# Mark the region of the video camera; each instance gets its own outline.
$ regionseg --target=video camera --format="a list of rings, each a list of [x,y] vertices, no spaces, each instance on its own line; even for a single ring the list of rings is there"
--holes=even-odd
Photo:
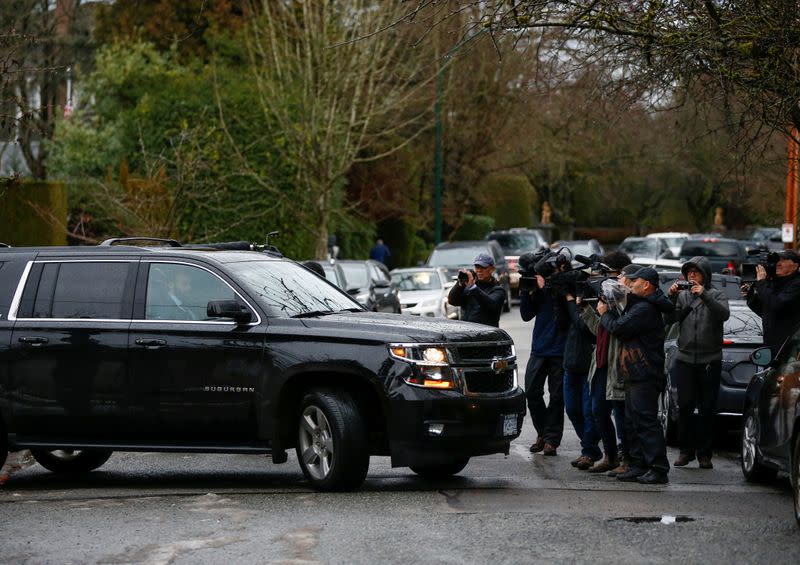
[[[756,267],[760,265],[764,266],[768,278],[774,278],[776,274],[776,270],[777,264],[780,260],[780,256],[778,252],[759,249],[755,249],[748,252],[748,260],[741,265],[741,279],[742,283],[752,283],[756,281]]]
[[[598,256],[585,257],[580,255],[573,256],[569,248],[563,248],[558,251],[543,249],[522,255],[519,260],[521,278],[520,283],[520,291],[527,291],[537,289],[536,275],[542,276],[545,280],[545,288],[550,289],[563,296],[569,294],[587,301],[596,300],[603,280],[612,269],[601,262]],[[573,259],[583,266],[573,268]]]
[[[572,255],[569,249],[563,248],[557,252],[546,248],[541,248],[534,252],[529,252],[521,255],[519,259],[519,272],[521,276],[519,287],[520,291],[529,291],[537,289],[536,276],[541,276],[547,281],[557,273],[561,272],[566,268],[571,268]]]

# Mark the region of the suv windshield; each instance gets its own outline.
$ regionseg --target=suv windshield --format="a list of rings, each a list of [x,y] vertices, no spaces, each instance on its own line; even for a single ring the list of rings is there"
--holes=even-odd
[[[708,242],[691,240],[687,240],[682,246],[680,256],[685,257],[703,256],[706,257],[720,257],[739,256],[740,252],[739,245],[735,242],[712,241]]]
[[[535,233],[499,233],[497,234],[491,234],[487,239],[497,241],[503,249],[504,254],[509,255],[520,255],[530,251],[534,251],[544,244]]]
[[[248,261],[229,264],[230,269],[245,286],[249,293],[258,299],[271,316],[289,317],[317,312],[324,313],[336,312],[344,310],[363,310],[358,303],[322,278],[301,266],[287,261]]]
[[[623,241],[618,250],[624,252],[630,255],[642,255],[655,256],[657,253],[657,239],[649,239],[644,238],[640,239]]]
[[[461,266],[472,265],[478,254],[485,253],[491,254],[487,247],[455,247],[449,248],[434,249],[428,264],[432,266]]]
[[[417,271],[415,272],[408,272],[396,273],[392,275],[392,281],[397,285],[399,290],[404,291],[429,290],[441,289],[441,283],[437,273],[429,271]]]

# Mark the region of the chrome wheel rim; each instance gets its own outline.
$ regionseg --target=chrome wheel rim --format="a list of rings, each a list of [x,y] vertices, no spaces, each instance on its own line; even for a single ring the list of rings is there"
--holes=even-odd
[[[299,434],[301,456],[306,468],[314,479],[324,479],[330,473],[334,451],[331,429],[325,414],[317,406],[308,406],[302,411]]]
[[[743,432],[742,447],[742,462],[744,468],[748,473],[752,471],[755,465],[756,455],[756,451],[757,433],[755,419],[751,413],[746,420]]]

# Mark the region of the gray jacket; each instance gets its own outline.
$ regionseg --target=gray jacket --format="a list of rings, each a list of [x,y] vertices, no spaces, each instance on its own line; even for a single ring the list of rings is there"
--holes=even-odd
[[[693,364],[705,364],[720,360],[723,342],[723,325],[730,315],[728,299],[723,292],[713,287],[711,283],[712,274],[709,261],[704,257],[695,257],[681,266],[684,277],[688,268],[695,267],[703,274],[705,291],[698,297],[687,290],[683,290],[670,298],[677,307],[668,321],[681,323],[676,358],[681,361]]]
[[[619,378],[618,359],[622,343],[613,334],[609,336],[608,367],[606,390],[606,400],[625,400],[624,382]],[[596,335],[601,318],[593,308],[586,307],[581,310],[580,315],[583,321],[592,333]],[[596,366],[596,356],[593,351],[591,358],[591,362],[589,370],[588,381],[591,384],[597,369]]]

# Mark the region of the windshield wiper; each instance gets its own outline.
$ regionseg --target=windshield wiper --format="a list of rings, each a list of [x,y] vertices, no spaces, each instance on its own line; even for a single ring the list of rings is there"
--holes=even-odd
[[[362,312],[366,310],[364,308],[352,307],[353,308],[348,308],[337,311],[339,312]]]
[[[291,318],[301,318],[322,316],[329,315],[337,313],[336,311],[330,310],[314,310],[312,311],[308,311],[296,314],[291,316]]]

